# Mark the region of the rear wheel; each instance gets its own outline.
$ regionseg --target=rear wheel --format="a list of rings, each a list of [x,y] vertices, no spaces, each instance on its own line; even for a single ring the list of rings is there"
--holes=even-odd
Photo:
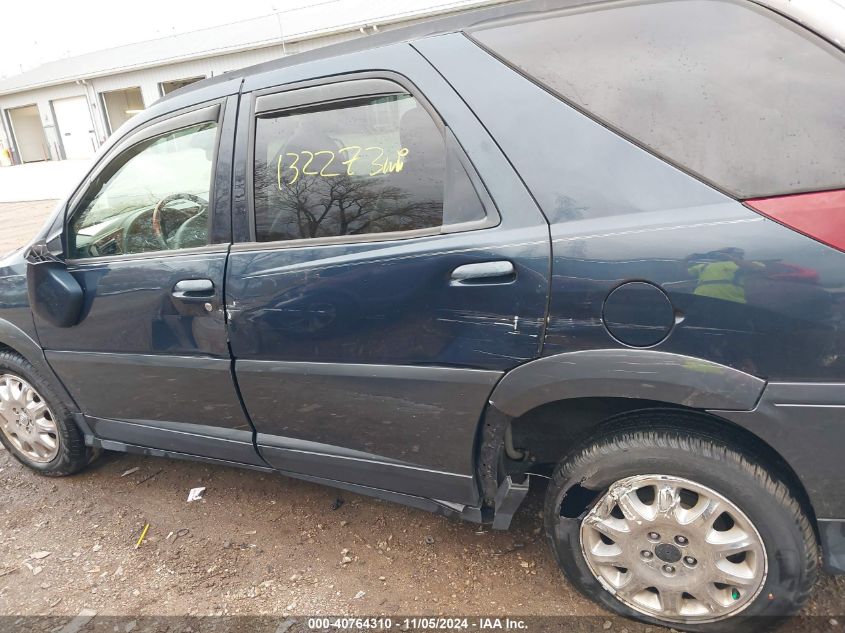
[[[545,518],[548,537],[562,569],[581,591],[617,613],[652,623],[695,631],[764,629],[799,609],[810,593],[817,572],[817,544],[808,518],[788,488],[758,462],[716,439],[684,431],[668,430],[630,430],[604,437],[558,465],[546,496]]]
[[[65,408],[48,383],[27,360],[11,352],[2,352],[0,356],[0,441],[19,462],[42,474],[56,476],[72,474],[84,468],[95,456],[93,450],[85,446],[84,437],[74,422],[70,412]]]

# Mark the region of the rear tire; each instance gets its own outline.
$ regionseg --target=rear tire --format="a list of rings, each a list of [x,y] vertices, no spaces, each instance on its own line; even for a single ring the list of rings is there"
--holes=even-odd
[[[817,575],[818,547],[811,523],[790,489],[762,464],[749,455],[712,437],[680,429],[653,430],[625,430],[598,439],[558,465],[547,491],[544,513],[546,532],[561,569],[581,592],[617,614],[650,623],[693,631],[760,631],[777,625],[781,619],[798,611],[808,598]],[[565,501],[570,490],[573,497],[593,496],[585,508]],[[724,541],[743,551],[726,558]]]
[[[0,352],[0,441],[15,459],[36,472],[48,476],[66,476],[82,470],[98,455],[94,450],[85,446],[84,436],[75,423],[71,414],[45,378],[24,358],[13,352]]]

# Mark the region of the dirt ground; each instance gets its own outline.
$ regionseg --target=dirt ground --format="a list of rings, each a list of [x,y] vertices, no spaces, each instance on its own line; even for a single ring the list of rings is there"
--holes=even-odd
[[[0,203],[0,257],[25,243],[36,234],[55,207],[58,201],[54,200],[42,200],[38,201],[7,203]]]
[[[22,468],[5,450],[0,453],[0,614],[74,616],[87,607],[102,615],[194,615],[267,614],[293,616],[329,614],[456,615],[591,615],[606,618],[602,610],[575,592],[560,574],[539,531],[542,485],[533,490],[510,531],[500,532],[416,510],[280,476],[199,463],[107,453],[86,472],[61,480],[42,477]],[[805,613],[844,620],[845,578],[823,576]],[[188,490],[201,486],[207,487],[203,500],[187,503]],[[145,524],[150,526],[141,547],[134,548]]]

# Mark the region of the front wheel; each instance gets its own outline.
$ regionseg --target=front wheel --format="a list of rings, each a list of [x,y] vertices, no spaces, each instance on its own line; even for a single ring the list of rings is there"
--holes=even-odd
[[[12,352],[4,351],[0,353],[0,441],[18,461],[43,475],[60,476],[72,474],[84,468],[97,454],[85,445],[84,437],[74,422],[70,413],[62,404],[50,385],[27,360]]]
[[[809,519],[787,486],[751,457],[715,439],[692,432],[669,430],[627,430],[598,440],[558,466],[547,493],[545,509],[546,530],[558,562],[567,576],[581,591],[618,614],[652,623],[695,631],[764,630],[800,608],[810,593],[817,573],[817,544]]]

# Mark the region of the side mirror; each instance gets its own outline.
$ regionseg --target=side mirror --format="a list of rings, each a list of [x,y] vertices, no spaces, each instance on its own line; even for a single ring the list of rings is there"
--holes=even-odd
[[[44,243],[33,245],[27,254],[27,287],[30,306],[35,314],[57,327],[70,327],[78,323],[83,308],[84,292],[78,281],[70,274],[65,263],[50,256],[47,252]]]

